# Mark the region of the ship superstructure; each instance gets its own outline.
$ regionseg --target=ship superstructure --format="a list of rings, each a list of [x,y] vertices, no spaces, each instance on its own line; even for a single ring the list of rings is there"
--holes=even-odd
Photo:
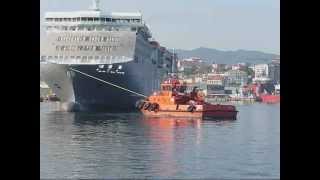
[[[86,11],[64,12],[46,12],[44,26],[46,30],[46,35],[40,57],[41,67],[40,76],[49,86],[56,95],[64,102],[78,105],[83,109],[102,109],[106,110],[111,108],[120,109],[133,109],[136,101],[141,97],[107,85],[78,73],[69,69],[74,69],[106,81],[142,94],[149,95],[154,91],[158,89],[163,78],[171,71],[174,55],[164,47],[160,46],[158,42],[152,40],[152,35],[149,28],[143,20],[141,12],[127,13],[121,13],[117,12],[105,13],[98,8],[97,0],[91,9]]]

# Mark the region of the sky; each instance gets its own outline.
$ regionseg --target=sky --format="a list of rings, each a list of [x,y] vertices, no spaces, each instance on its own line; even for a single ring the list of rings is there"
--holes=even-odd
[[[142,12],[143,18],[150,27],[153,37],[163,46],[170,48],[191,50],[192,49],[202,47],[213,48],[221,50],[237,50],[241,49],[248,50],[255,50],[270,53],[280,54],[280,0],[100,0],[100,10],[107,12]],[[87,10],[92,4],[92,0],[40,0],[40,36],[42,40],[44,36],[44,31],[41,25],[45,11],[66,11]]]

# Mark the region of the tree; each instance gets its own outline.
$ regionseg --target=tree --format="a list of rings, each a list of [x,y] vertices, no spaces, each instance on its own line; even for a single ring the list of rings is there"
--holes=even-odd
[[[197,68],[198,67],[194,65],[190,68],[185,68],[184,73],[187,77],[188,76],[196,73]]]
[[[254,77],[254,71],[250,68],[246,67],[244,70],[248,75],[249,76]]]
[[[204,64],[201,64],[199,68],[197,70],[198,73],[210,73],[212,70],[212,66]]]

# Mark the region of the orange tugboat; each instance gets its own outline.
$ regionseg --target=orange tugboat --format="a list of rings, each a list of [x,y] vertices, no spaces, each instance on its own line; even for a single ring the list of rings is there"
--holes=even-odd
[[[137,102],[136,106],[145,116],[158,117],[174,117],[193,118],[216,119],[236,119],[238,110],[237,112],[235,106],[229,105],[211,104],[204,101],[204,94],[196,87],[193,88],[192,92],[188,93],[185,93],[186,87],[183,83],[182,85],[177,78],[170,78],[161,84],[161,91],[157,92],[150,96],[145,100],[141,100]]]

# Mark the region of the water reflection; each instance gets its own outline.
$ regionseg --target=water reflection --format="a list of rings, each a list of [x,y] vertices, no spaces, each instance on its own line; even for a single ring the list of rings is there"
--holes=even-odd
[[[148,117],[142,116],[142,121],[145,125],[156,128],[165,129],[171,129],[181,127],[188,127],[188,126],[196,128],[200,128],[202,120],[203,119],[196,119],[198,118],[192,119],[174,118],[165,117],[167,118],[152,117]]]
[[[200,139],[201,119],[192,119],[170,118],[155,118],[145,117],[141,116],[141,121],[143,125],[147,129],[146,138],[148,138],[151,144],[155,145],[159,149],[158,153],[154,155],[158,161],[150,166],[151,170],[155,177],[161,177],[163,178],[168,177],[172,177],[182,172],[180,158],[178,152],[185,143],[186,135],[193,136],[187,140],[191,142],[198,142],[199,144]],[[193,129],[191,134],[190,129]]]

